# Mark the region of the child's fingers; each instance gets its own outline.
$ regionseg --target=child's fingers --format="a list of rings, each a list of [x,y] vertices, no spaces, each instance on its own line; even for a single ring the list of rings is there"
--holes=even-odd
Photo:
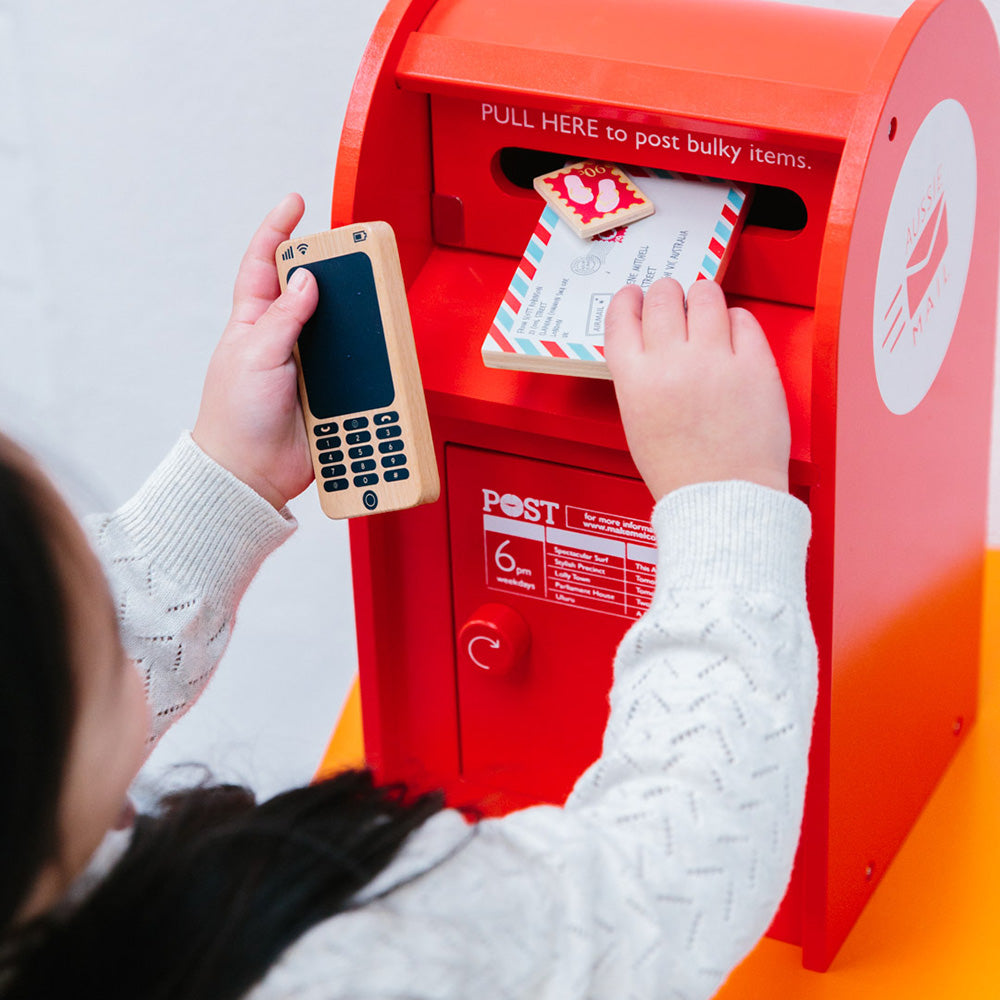
[[[319,294],[316,279],[306,267],[296,269],[289,280],[285,292],[275,299],[253,326],[252,336],[255,362],[262,369],[276,369],[289,361],[294,346],[306,321],[312,316],[318,302]]]
[[[605,356],[610,372],[615,379],[622,373],[628,360],[641,355],[643,348],[642,326],[643,296],[641,289],[634,285],[627,285],[616,293],[608,307],[605,317]]]
[[[689,339],[707,347],[722,348],[732,352],[733,346],[729,312],[723,291],[715,281],[703,280],[694,283],[688,291],[687,302],[687,322]]]
[[[233,320],[242,323],[255,323],[280,293],[274,255],[279,244],[288,238],[304,213],[304,202],[300,195],[292,193],[288,195],[270,211],[254,235],[242,260],[235,284],[233,300]]]
[[[756,318],[746,309],[736,307],[729,310],[729,323],[731,330],[731,335],[733,352],[739,354],[752,352],[770,358],[773,364],[773,355],[763,330]]]
[[[661,278],[651,284],[646,292],[642,316],[643,339],[647,351],[656,351],[677,343],[683,343],[687,338],[687,325],[685,315],[684,293],[681,285],[674,278]]]

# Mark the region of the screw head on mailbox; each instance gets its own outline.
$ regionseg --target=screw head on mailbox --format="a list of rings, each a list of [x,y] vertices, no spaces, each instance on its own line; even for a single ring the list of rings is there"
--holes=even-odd
[[[459,633],[459,654],[467,665],[495,676],[506,676],[515,671],[526,659],[530,647],[531,635],[529,626],[523,617],[512,608],[504,604],[494,602],[481,605],[472,616],[462,627]]]

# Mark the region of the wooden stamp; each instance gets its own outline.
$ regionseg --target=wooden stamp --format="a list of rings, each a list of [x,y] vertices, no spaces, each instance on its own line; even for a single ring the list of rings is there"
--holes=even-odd
[[[579,237],[586,238],[637,221],[654,213],[655,206],[620,168],[611,164],[592,161],[582,161],[537,177],[533,180],[534,187]]]
[[[436,500],[441,490],[397,248],[392,228],[382,221],[355,225],[286,241],[276,249],[276,262],[282,291],[293,271],[303,266],[313,273],[319,286],[319,301],[313,317],[304,325],[295,352],[299,376],[299,390],[322,509],[330,518],[342,518],[401,509]]]

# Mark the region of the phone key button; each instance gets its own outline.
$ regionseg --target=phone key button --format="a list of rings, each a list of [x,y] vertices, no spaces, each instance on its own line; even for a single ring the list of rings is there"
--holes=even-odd
[[[332,422],[315,425],[314,428],[314,435],[321,436],[337,434],[339,429],[337,423]]]
[[[326,492],[338,492],[348,488],[349,486],[349,481],[345,478],[339,478],[335,479],[329,479],[323,483],[323,487]]]
[[[318,439],[316,442],[317,449],[321,451],[340,448],[342,444],[341,439],[336,436],[329,436]]]
[[[327,466],[322,469],[322,477],[326,479],[338,478],[346,476],[347,472],[346,466],[342,464],[337,465],[331,465]]]
[[[378,449],[380,453],[385,454],[402,451],[404,447],[404,442],[401,440],[390,441],[382,442],[378,444]]]
[[[323,465],[328,465],[341,462],[344,460],[344,454],[342,450],[322,452],[319,456],[319,462]]]
[[[399,416],[397,412],[393,411],[389,411],[377,414],[373,418],[375,424],[379,425],[395,423],[399,421]]]
[[[381,464],[385,468],[391,468],[401,466],[406,464],[407,460],[405,454],[395,454],[382,457]]]
[[[350,448],[348,453],[350,458],[355,459],[361,459],[371,457],[374,453],[374,449],[372,445],[361,445]]]
[[[379,439],[386,439],[400,437],[401,435],[401,428],[398,426],[381,426],[376,431],[376,437]]]
[[[404,480],[409,478],[409,470],[406,468],[397,468],[388,470],[384,474],[384,479],[388,482],[394,482]]]
[[[377,484],[379,480],[379,476],[377,474],[358,475],[353,480],[355,487],[365,487]]]
[[[356,461],[351,464],[351,471],[354,473],[366,473],[376,469],[376,462],[371,459],[365,459],[367,460]]]
[[[344,420],[344,427],[346,431],[356,431],[367,427],[369,422],[367,417],[356,417]]]
[[[353,433],[346,434],[346,441],[348,445],[354,445],[366,443],[371,440],[371,435],[369,431],[360,431]]]

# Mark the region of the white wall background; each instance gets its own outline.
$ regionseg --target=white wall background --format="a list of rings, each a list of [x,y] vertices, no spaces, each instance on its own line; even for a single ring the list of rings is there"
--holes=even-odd
[[[183,429],[193,427],[206,365],[228,316],[235,272],[249,238],[268,209],[290,190],[301,191],[309,205],[300,232],[327,229],[335,160],[346,103],[364,46],[383,5],[375,0],[176,0],[167,4],[126,0],[0,0],[0,385],[4,409],[29,413],[62,458],[73,458],[104,502],[118,504],[134,490]],[[264,791],[307,780],[318,762],[356,668],[346,528],[323,517],[310,490],[292,506],[302,528],[269,562],[246,596],[232,644],[206,697],[160,746],[154,763],[207,759],[226,777],[249,781]]]
[[[104,504],[118,504],[134,490],[182,429],[193,425],[206,364],[228,315],[233,276],[248,239],[267,210],[289,190],[300,190],[309,205],[300,232],[326,229],[339,133],[354,74],[382,0],[174,0],[169,4],[125,0],[0,0],[0,413],[50,442],[61,468],[71,459]],[[312,490],[292,504],[302,528],[266,565],[245,598],[234,639],[212,686],[198,707],[164,741],[151,763],[159,769],[175,761],[208,761],[222,777],[248,781],[264,794],[310,778],[356,669],[346,528],[321,516]],[[900,15],[906,0],[809,0],[815,5]],[[990,544],[1000,544],[1000,493],[994,489]],[[996,21],[1000,0],[986,0]]]

